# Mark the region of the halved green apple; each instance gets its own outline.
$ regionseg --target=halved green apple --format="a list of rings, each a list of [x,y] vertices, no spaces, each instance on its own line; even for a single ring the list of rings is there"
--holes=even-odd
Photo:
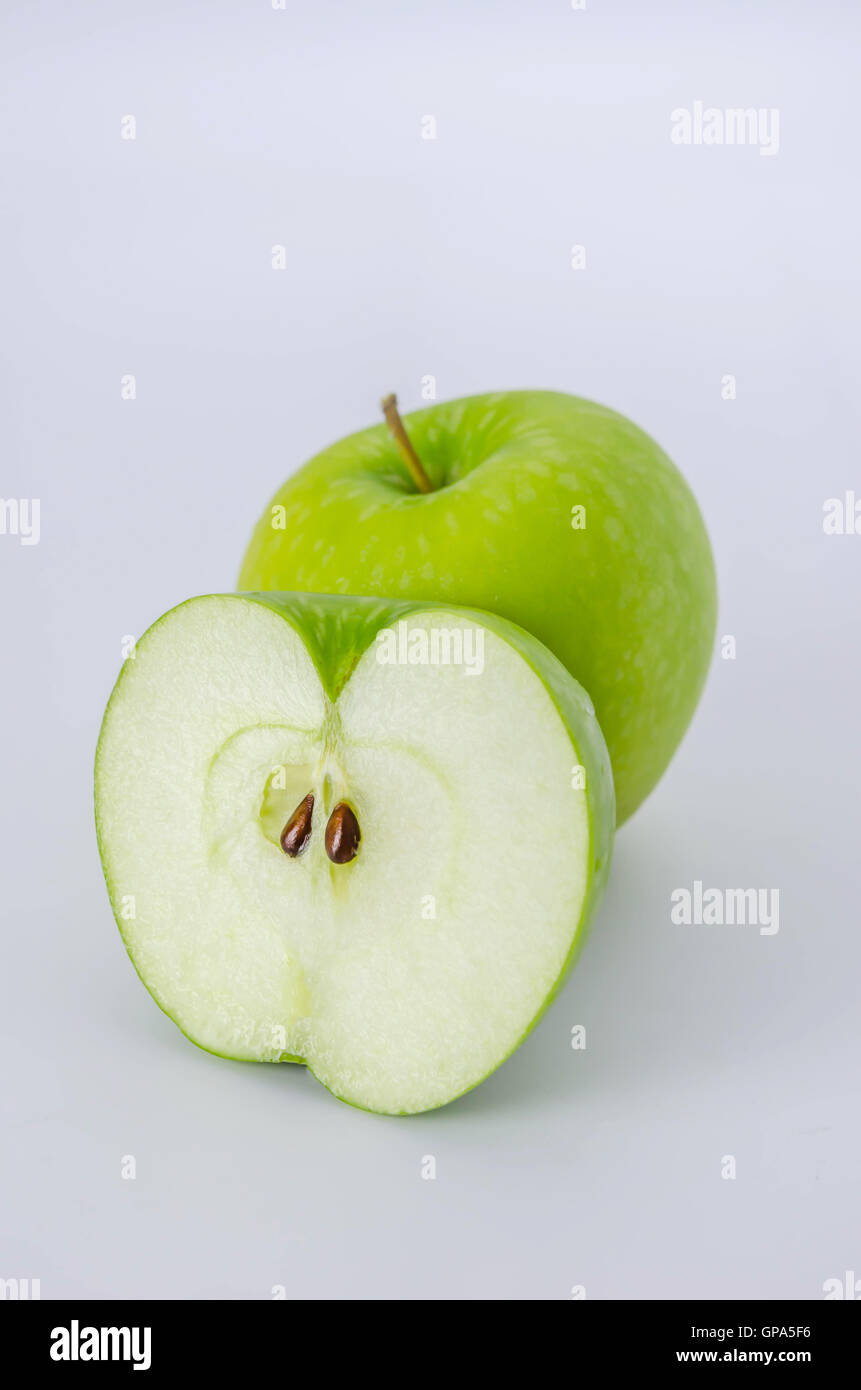
[[[447,606],[309,594],[201,596],[170,611],[147,632],[122,670],[106,711],[96,757],[96,818],[103,866],[117,922],[135,967],[159,1006],[202,1048],[234,1059],[305,1062],[330,1091],[353,1105],[385,1113],[412,1113],[443,1105],[480,1082],[516,1048],[556,992],[581,943],[608,872],[615,819],[609,756],[588,696],[551,653],[527,633],[497,616]]]

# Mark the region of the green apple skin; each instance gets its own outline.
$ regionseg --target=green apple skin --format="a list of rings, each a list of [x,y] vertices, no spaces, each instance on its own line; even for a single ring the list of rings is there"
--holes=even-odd
[[[352,435],[314,457],[282,486],[257,524],[241,569],[239,588],[403,596],[454,603],[501,614],[541,639],[590,693],[611,754],[619,825],[633,813],[662,776],[689,723],[706,679],[714,641],[717,604],[715,570],[708,536],[695,499],[675,465],[651,438],[621,414],[584,399],[546,390],[486,394],[438,404],[403,417],[406,429],[434,487],[430,493],[418,492],[384,423]]]
[[[422,611],[445,612],[480,623],[515,647],[543,683],[575,745],[584,777],[589,834],[589,884],[567,957],[551,990],[519,1039],[491,1071],[502,1065],[529,1035],[559,993],[580,953],[606,886],[610,868],[616,819],[614,782],[609,754],[591,699],[560,661],[530,633],[496,614],[441,603],[283,592],[242,593],[236,597],[269,607],[289,623],[303,638],[327,696],[334,702],[378,631]],[[125,937],[121,888],[111,880],[100,815],[100,756],[111,705],[123,683],[127,664],[120,673],[106,710],[95,755],[95,821],[99,853],[116,924],[140,980],[160,1008],[200,1050],[231,1061],[230,1054],[204,1047],[180,1026],[174,1016],[150,990]],[[304,1058],[284,1052],[275,1060],[307,1066]],[[366,1108],[327,1087],[336,1098],[359,1111]],[[147,630],[152,633],[174,610],[170,610]],[[467,1088],[474,1089],[486,1076]]]

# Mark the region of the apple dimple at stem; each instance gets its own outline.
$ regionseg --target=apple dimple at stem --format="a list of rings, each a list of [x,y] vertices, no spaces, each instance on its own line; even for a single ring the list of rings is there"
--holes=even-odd
[[[334,864],[343,864],[352,861],[356,856],[361,836],[357,818],[351,808],[345,802],[340,802],[334,809],[327,824],[325,834],[325,846],[328,857]]]
[[[315,796],[310,792],[297,807],[285,825],[280,838],[281,847],[289,857],[294,858],[301,854],[306,847],[310,839],[312,826],[312,816]]]

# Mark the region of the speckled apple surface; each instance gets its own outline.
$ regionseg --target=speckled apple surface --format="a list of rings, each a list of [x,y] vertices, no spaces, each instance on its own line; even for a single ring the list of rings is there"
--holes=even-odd
[[[710,545],[696,501],[678,469],[654,441],[623,415],[587,400],[552,391],[513,391],[444,402],[404,416],[405,426],[435,490],[423,495],[413,485],[384,424],[369,428],[325,449],[288,480],[261,515],[242,566],[239,588],[403,595],[465,604],[500,613],[532,632],[555,653],[590,693],[611,752],[619,824],[631,815],[662,775],[693,714],[708,671],[716,623],[716,583]]]

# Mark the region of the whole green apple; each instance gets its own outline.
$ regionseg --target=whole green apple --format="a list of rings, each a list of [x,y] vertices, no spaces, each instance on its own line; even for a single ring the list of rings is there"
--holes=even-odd
[[[651,438],[620,414],[584,399],[546,390],[486,394],[431,406],[399,420],[393,396],[382,403],[390,428],[382,423],[344,439],[313,458],[283,485],[257,525],[240,571],[240,589],[283,589],[441,599],[497,612],[532,632],[555,653],[591,695],[611,754],[619,825],[630,816],[662,776],[692,716],[708,671],[716,624],[716,579],[708,537],[694,497],[673,463]]]
[[[123,668],[106,711],[96,757],[96,819],[103,866],[116,919],[132,960],[153,997],[195,1043],[226,1057],[267,1062],[303,1061],[330,1090],[353,1105],[386,1113],[411,1113],[442,1105],[481,1081],[516,1047],[550,1001],[575,957],[606,881],[615,821],[609,756],[588,697],[556,658],[532,636],[497,616],[441,605],[307,595],[206,595],[175,608],[148,630]]]

